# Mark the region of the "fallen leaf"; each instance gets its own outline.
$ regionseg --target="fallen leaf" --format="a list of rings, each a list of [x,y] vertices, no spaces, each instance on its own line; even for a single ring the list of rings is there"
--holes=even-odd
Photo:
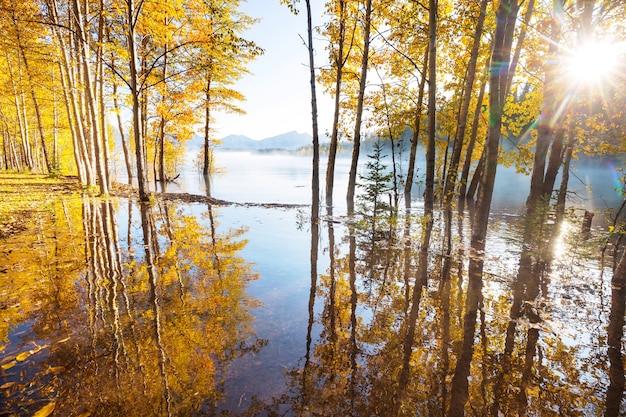
[[[8,382],[0,386],[0,389],[5,389],[9,388],[15,384],[15,382]]]
[[[57,404],[53,401],[40,409],[32,416],[35,417],[46,417],[50,415],[54,410]]]
[[[6,370],[11,368],[16,365],[17,362],[14,360],[13,360],[9,362],[1,365],[1,369]]]
[[[22,362],[32,355],[31,351],[26,351],[21,353],[16,356],[16,360],[19,362]]]
[[[65,369],[65,367],[63,366],[57,366],[55,367],[49,367],[48,370],[49,373],[57,374],[64,371]]]

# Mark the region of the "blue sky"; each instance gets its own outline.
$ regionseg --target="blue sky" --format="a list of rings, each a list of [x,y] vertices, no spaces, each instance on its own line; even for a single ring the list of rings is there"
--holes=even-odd
[[[286,6],[281,6],[278,0],[249,0],[241,4],[241,9],[251,16],[262,20],[244,35],[265,49],[265,54],[249,65],[251,74],[244,76],[234,87],[246,96],[246,102],[241,104],[248,114],[242,115],[217,113],[215,127],[219,138],[232,134],[240,134],[255,139],[262,139],[291,131],[306,132],[311,133],[311,102],[307,50],[302,39],[306,39],[306,13],[304,9],[304,0],[300,2],[301,13],[295,17]],[[318,86],[318,105],[320,109],[320,134],[328,129],[332,114],[332,101],[329,96],[323,97]],[[318,42],[314,44],[316,51],[316,65],[326,61],[325,45],[317,34]],[[313,25],[321,24],[321,18],[314,18]],[[322,2],[314,1],[314,6],[320,7]],[[314,10],[314,15],[321,15],[321,10]]]

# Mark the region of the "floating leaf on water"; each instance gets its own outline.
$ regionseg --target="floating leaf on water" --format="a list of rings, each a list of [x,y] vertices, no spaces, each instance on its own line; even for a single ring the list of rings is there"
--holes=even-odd
[[[57,374],[62,372],[66,369],[65,368],[64,366],[57,366],[55,367],[49,367],[48,370],[49,373]]]
[[[15,384],[15,382],[8,382],[0,386],[0,389],[5,389],[9,388]]]
[[[0,366],[1,369],[6,370],[11,368],[17,364],[18,363],[14,360],[11,361],[7,363],[5,363]]]
[[[50,415],[54,410],[57,404],[53,401],[40,409],[32,416],[35,417],[46,417]]]
[[[22,362],[32,355],[31,351],[26,351],[21,353],[16,356],[16,360],[19,362]]]

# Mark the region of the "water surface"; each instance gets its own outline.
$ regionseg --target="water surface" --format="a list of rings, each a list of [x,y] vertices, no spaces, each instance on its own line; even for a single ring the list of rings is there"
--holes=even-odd
[[[79,196],[48,201],[27,232],[0,241],[1,277],[0,302],[0,389],[4,392],[0,411],[21,416],[54,408],[54,415],[180,415],[444,415],[458,386],[452,381],[464,351],[464,308],[466,295],[470,210],[455,215],[452,224],[453,252],[446,256],[443,215],[438,212],[431,249],[428,284],[422,296],[414,338],[407,338],[411,293],[415,280],[421,228],[419,203],[412,215],[390,225],[384,218],[376,224],[377,231],[346,220],[342,202],[318,225],[310,223],[310,159],[292,156],[227,153],[217,157],[226,173],[212,177],[211,194],[216,198],[239,202],[304,204],[294,209],[243,205],[215,206],[162,201],[146,206],[123,199],[104,200]],[[471,347],[466,413],[478,415],[592,416],[623,412],[624,293],[610,286],[611,258],[600,258],[597,227],[592,236],[581,236],[579,218],[571,217],[559,231],[525,243],[521,207],[526,195],[521,178],[504,170],[496,196],[487,245],[482,302]],[[191,173],[172,190],[203,193],[207,188]],[[613,198],[599,194],[579,201],[587,210]],[[337,171],[347,174],[348,162],[341,160]],[[401,383],[404,369],[409,379]]]

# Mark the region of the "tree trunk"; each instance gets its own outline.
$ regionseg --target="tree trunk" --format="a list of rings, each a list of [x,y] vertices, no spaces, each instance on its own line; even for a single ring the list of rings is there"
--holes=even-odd
[[[436,160],[436,150],[435,146],[436,136],[436,72],[437,58],[436,51],[437,29],[437,0],[430,0],[429,5],[429,48],[428,81],[429,86],[428,95],[428,137],[426,153],[426,180],[424,196],[424,215],[427,219],[427,222],[432,225],[432,217],[434,206],[435,158]],[[423,246],[428,246],[429,242],[425,241]]]
[[[569,177],[570,165],[573,153],[573,149],[576,137],[575,128],[572,114],[568,136],[568,140],[564,152],[562,173],[561,182],[557,197],[556,210],[555,208],[556,214],[557,222],[561,220],[564,216]]]
[[[325,201],[327,206],[332,206],[333,197],[334,179],[335,164],[339,138],[339,122],[341,95],[343,72],[343,68],[348,56],[344,57],[345,20],[346,0],[338,0],[339,16],[339,36],[337,48],[337,52],[335,58],[336,71],[334,109],[332,131],[330,141],[326,177]]]
[[[100,194],[105,195],[109,193],[109,189],[107,167],[104,158],[105,146],[100,129],[100,124],[98,116],[98,101],[93,80],[98,78],[92,76],[91,67],[91,60],[87,43],[88,36],[86,26],[86,17],[87,11],[82,11],[77,0],[72,0],[74,15],[74,19],[77,29],[79,57],[82,73],[84,97],[86,109],[86,113],[89,120],[91,145],[93,150],[92,157],[92,163],[95,164],[100,190]]]
[[[472,129],[470,135],[470,139],[466,151],[465,159],[459,184],[459,199],[465,199],[467,195],[467,184],[469,176],[469,172],[472,162],[473,157],[472,157],[476,142],[478,129],[480,121],[480,113],[481,115],[486,85],[486,81],[483,81],[481,85],[473,119]]]
[[[165,133],[166,117],[161,113],[158,142],[159,143],[158,154],[158,173],[161,184],[162,190],[165,191],[165,183],[167,179],[165,173],[164,161]],[[162,107],[162,111],[164,111],[167,92],[167,82],[168,50],[168,45],[165,43],[163,55],[163,68],[162,75],[163,91],[161,101]],[[157,152],[156,148],[154,152]]]
[[[357,102],[356,118],[354,136],[354,143],[352,157],[351,168],[349,174],[349,178],[347,196],[347,210],[349,215],[354,214],[354,200],[356,185],[357,172],[360,149],[361,129],[364,99],[369,58],[370,34],[371,26],[372,0],[366,0],[365,10],[364,33],[364,39],[363,52],[360,77],[359,92]]]
[[[139,197],[141,201],[148,201],[150,197],[146,170],[145,165],[145,151],[144,142],[142,134],[140,97],[141,91],[139,85],[137,63],[137,52],[135,40],[135,29],[136,21],[135,15],[140,12],[135,7],[134,0],[127,0],[128,11],[127,20],[127,35],[130,63],[130,81],[133,115],[133,124],[138,186],[139,190]]]
[[[416,106],[415,120],[414,125],[409,158],[409,162],[404,192],[405,204],[406,209],[410,209],[411,205],[411,192],[415,175],[415,163],[421,125],[422,107],[423,100],[426,81],[426,73],[428,66],[430,48],[427,46],[425,49],[423,66],[421,72],[422,77],[420,81],[418,93],[418,98]]]
[[[487,229],[498,159],[498,151],[502,124],[503,110],[507,93],[506,89],[511,55],[512,40],[519,6],[516,0],[501,0],[496,16],[496,26],[493,43],[492,63],[498,64],[491,67],[490,76],[489,112],[491,124],[485,145],[485,167],[474,220],[472,228],[468,277],[468,290],[465,305],[465,309],[462,351],[457,363],[452,380],[449,416],[463,416],[466,403],[468,399],[468,379],[473,352],[473,343],[478,309],[482,301],[482,279],[484,263],[484,253]]]
[[[13,103],[15,108],[16,118],[18,124],[21,146],[23,150],[20,155],[22,164],[26,166],[31,170],[34,168],[34,162],[32,158],[29,138],[28,133],[27,119],[25,113],[25,104],[23,98],[23,93],[21,89],[21,82],[18,88],[18,83],[20,80],[16,79],[10,59],[7,53],[7,68],[9,75],[14,97]]]
[[[565,128],[559,127],[555,133],[551,148],[544,180],[543,189],[543,195],[547,196],[552,195],[556,178],[564,157],[564,149],[563,145],[565,133]]]
[[[428,252],[433,225],[434,193],[434,178],[436,119],[435,113],[436,85],[436,71],[437,51],[436,47],[437,35],[437,0],[429,0],[429,12],[428,75],[429,88],[428,103],[428,136],[426,156],[427,163],[426,186],[424,201],[424,217],[426,221],[422,239],[419,257],[418,271],[411,298],[411,305],[405,338],[403,342],[403,365],[400,372],[396,397],[395,412],[398,416],[409,380],[410,363],[417,324],[417,320],[423,289],[427,285],[428,267]]]
[[[34,108],[37,122],[37,126],[40,139],[41,147],[43,153],[46,173],[50,173],[52,169],[45,139],[46,137],[44,130],[40,107],[35,90],[35,87],[31,69],[26,55],[25,48],[21,40],[20,31],[17,27],[18,25],[14,16],[13,22],[16,29],[17,41],[20,55],[22,59],[30,87],[30,93]]]
[[[97,74],[96,76],[98,88],[96,92],[98,96],[99,118],[99,123],[101,150],[101,155],[103,167],[102,171],[103,179],[106,185],[106,194],[111,188],[111,183],[109,165],[110,160],[109,156],[107,127],[106,118],[106,111],[104,93],[104,62],[103,49],[101,45],[105,42],[104,35],[105,20],[104,19],[104,1],[100,0],[98,37],[100,46],[99,44],[97,51]]]
[[[316,83],[313,41],[313,31],[311,9],[310,0],[306,0],[307,18],[308,46],[310,78],[311,98],[312,126],[312,131],[313,135],[312,142],[313,149],[312,174],[312,217],[311,221],[317,223],[319,214],[319,204],[320,200],[319,189],[319,159],[320,161],[319,151],[318,113],[316,91]]]
[[[526,37],[527,31],[528,26],[533,13],[534,9],[535,0],[529,0],[526,12],[524,16],[524,21],[520,28],[520,31],[517,40],[516,48],[510,65],[509,73],[507,78],[506,91],[510,91],[513,77],[517,68],[523,45]]]
[[[205,94],[206,92],[205,113],[204,136],[203,174],[208,181],[208,177],[211,171],[211,165],[210,154],[211,150],[210,143],[210,106],[211,78],[208,74]]]
[[[470,104],[476,72],[476,68],[481,41],[488,0],[481,0],[479,13],[476,25],[471,53],[467,69],[467,76],[463,92],[461,107],[458,114],[457,125],[452,154],[450,159],[450,163],[444,186],[443,197],[444,206],[450,209],[453,194],[457,185],[458,168],[464,140]]]
[[[559,91],[558,80],[558,65],[557,60],[561,33],[559,24],[560,18],[563,14],[563,0],[553,0],[553,14],[549,44],[548,55],[546,63],[547,67],[544,84],[544,94],[542,108],[538,126],[538,133],[532,172],[529,196],[526,203],[528,216],[533,215],[540,204],[546,206],[551,195],[545,193],[546,186],[545,182],[546,160],[551,143],[555,140],[556,127],[560,124],[559,103],[562,96]]]
[[[58,139],[59,117],[57,107],[57,91],[55,87],[52,92],[53,119],[52,134],[53,140],[53,144],[52,167],[54,172],[57,173],[60,171],[59,148]],[[52,72],[53,86],[56,82],[56,77],[55,68],[56,67],[52,66],[51,71]]]
[[[69,124],[73,140],[75,161],[80,181],[90,185],[90,170],[88,166],[84,136],[82,127],[80,126],[79,107],[75,92],[76,86],[74,74],[70,66],[70,57],[68,54],[69,47],[60,30],[61,24],[58,14],[58,8],[56,0],[49,0],[47,3],[53,30],[58,43],[61,59],[59,66],[61,70],[61,77],[63,89],[65,96],[65,101]]]

